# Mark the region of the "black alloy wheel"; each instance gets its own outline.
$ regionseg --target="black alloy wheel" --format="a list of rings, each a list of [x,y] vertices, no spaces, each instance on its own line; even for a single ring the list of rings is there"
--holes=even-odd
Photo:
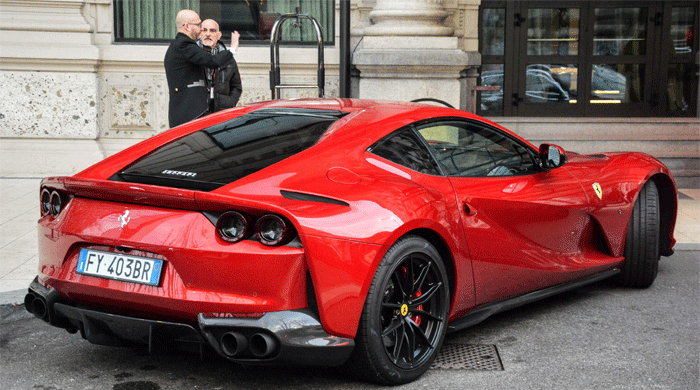
[[[389,249],[378,268],[369,291],[358,330],[355,349],[349,363],[353,371],[369,380],[385,384],[400,384],[415,380],[430,368],[443,342],[447,327],[449,303],[449,288],[445,268],[439,253],[428,241],[416,236],[408,236],[400,240]]]

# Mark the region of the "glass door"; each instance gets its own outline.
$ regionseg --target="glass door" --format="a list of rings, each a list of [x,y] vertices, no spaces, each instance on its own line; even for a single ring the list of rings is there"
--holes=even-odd
[[[480,19],[480,51],[482,55],[477,113],[487,116],[584,116],[593,117],[696,116],[698,96],[698,71],[696,60],[700,45],[697,38],[700,22],[700,9],[697,0],[639,1],[551,1],[547,0],[525,1],[500,1],[482,0]]]
[[[585,19],[587,10],[581,7],[581,2],[532,2],[522,3],[519,12],[515,13],[516,40],[519,50],[517,73],[519,80],[518,87],[511,97],[511,103],[516,107],[517,115],[541,115],[545,111],[547,116],[578,116],[582,114],[581,95],[580,91],[582,83],[581,76],[585,46],[582,42],[582,26],[581,21]]]
[[[647,116],[658,102],[658,98],[653,94],[651,78],[654,65],[658,60],[653,49],[661,21],[662,15],[654,3],[636,2],[632,4],[622,3],[599,2],[591,4],[591,32],[588,40],[591,53],[587,73],[591,80],[585,95],[586,111],[587,116],[608,116],[623,112],[628,116]]]
[[[516,65],[512,59],[513,53],[511,37],[513,33],[512,17],[506,2],[490,2],[488,7],[483,9],[480,16],[480,52],[482,56],[482,65],[480,74],[477,112],[498,116],[507,116],[512,115],[510,101],[505,100],[503,96],[509,96],[513,93],[512,87],[516,81],[514,75]]]

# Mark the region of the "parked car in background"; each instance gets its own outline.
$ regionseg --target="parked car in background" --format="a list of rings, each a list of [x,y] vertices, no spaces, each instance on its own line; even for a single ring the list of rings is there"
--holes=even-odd
[[[560,103],[566,103],[570,104],[577,103],[579,94],[577,82],[578,68],[563,65],[554,67],[542,64],[527,65],[524,102],[529,104]],[[592,69],[591,90],[590,99],[597,100],[615,101],[619,103],[628,103],[627,84],[627,78],[621,73],[616,71],[607,65],[599,65],[593,64]],[[502,70],[490,70],[481,72],[480,85],[501,87],[497,90],[480,92],[480,106],[482,111],[498,111],[503,109],[503,100],[504,74]]]

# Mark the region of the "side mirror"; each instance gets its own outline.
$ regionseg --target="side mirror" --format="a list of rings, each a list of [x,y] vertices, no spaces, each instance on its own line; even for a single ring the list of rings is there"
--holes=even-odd
[[[541,144],[539,151],[540,162],[543,169],[549,169],[556,168],[563,165],[565,163],[566,157],[562,148],[558,146],[549,144]]]

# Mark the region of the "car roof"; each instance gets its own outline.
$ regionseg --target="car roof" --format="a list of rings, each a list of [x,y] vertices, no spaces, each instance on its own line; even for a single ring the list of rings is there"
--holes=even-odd
[[[351,114],[330,127],[327,136],[333,133],[340,133],[353,132],[356,128],[375,124],[379,122],[387,123],[392,122],[392,126],[383,126],[387,131],[376,131],[376,126],[374,134],[380,137],[398,127],[396,122],[407,124],[421,120],[437,117],[460,117],[477,119],[484,122],[484,119],[462,110],[422,103],[389,101],[357,99],[325,98],[311,98],[307,99],[300,99],[280,100],[264,102],[258,104],[248,112],[260,109],[283,108],[313,109],[341,111]]]
[[[350,113],[360,111],[389,111],[393,113],[414,111],[419,110],[436,110],[441,111],[446,110],[465,114],[470,117],[471,113],[446,107],[423,103],[394,101],[373,100],[344,98],[303,98],[299,99],[278,100],[255,103],[255,109],[268,108],[290,108],[313,109],[338,110]]]

